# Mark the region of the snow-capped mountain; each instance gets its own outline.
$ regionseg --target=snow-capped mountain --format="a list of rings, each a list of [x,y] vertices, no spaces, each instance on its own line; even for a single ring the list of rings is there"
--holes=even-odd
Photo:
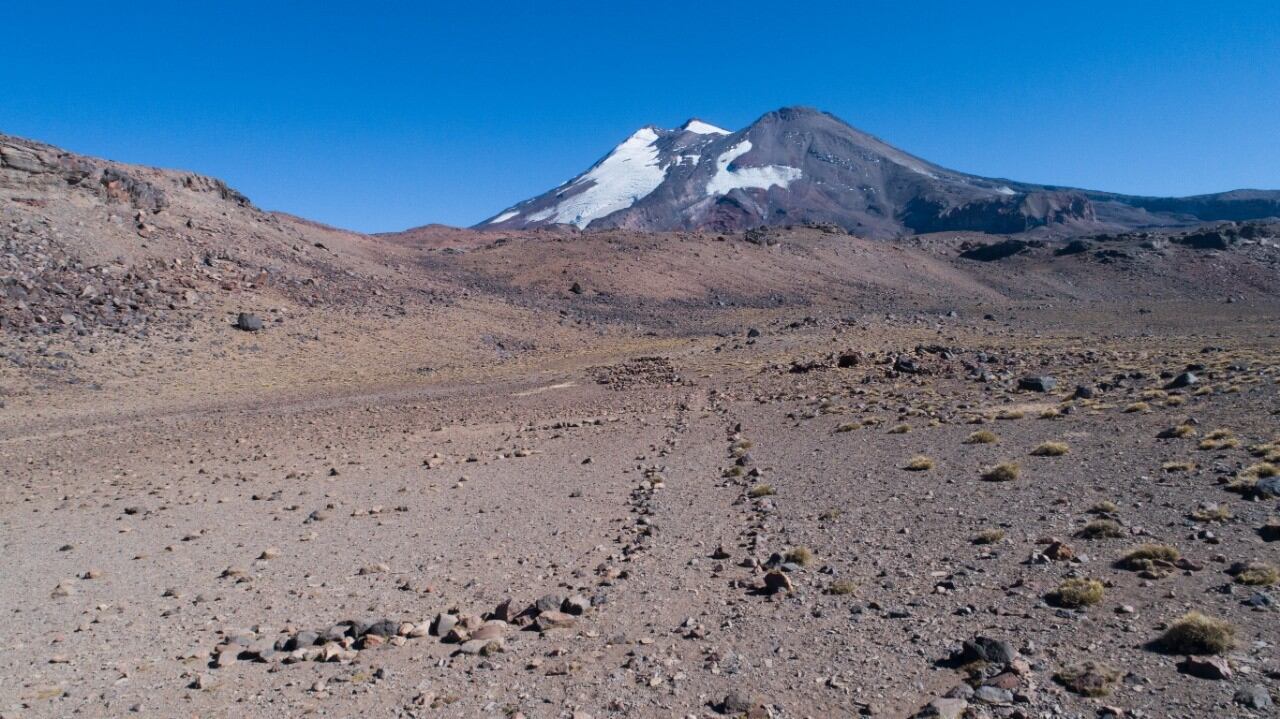
[[[908,154],[827,114],[810,108],[785,108],[767,114],[736,133],[694,118],[675,130],[648,126],[636,131],[588,170],[555,189],[514,206],[475,226],[482,229],[515,229],[569,224],[581,229],[622,228],[654,231],[688,229],[736,230],[765,225],[831,223],[871,238],[951,229],[1009,233],[1047,226],[1069,230],[1185,224],[1206,220],[1280,216],[1280,192],[1244,191],[1187,198],[1144,198],[986,178],[950,170]]]

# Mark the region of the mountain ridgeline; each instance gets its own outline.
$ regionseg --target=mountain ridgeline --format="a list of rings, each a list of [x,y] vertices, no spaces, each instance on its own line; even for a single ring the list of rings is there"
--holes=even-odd
[[[836,225],[861,236],[880,238],[943,231],[972,231],[1006,234],[1038,230],[1065,235],[1111,230],[1188,226],[1210,221],[1280,217],[1280,191],[1244,190],[1180,198],[1142,197],[981,177],[947,169],[907,153],[854,128],[831,114],[807,108],[785,108],[766,114],[746,128],[733,133],[694,118],[676,130],[643,127],[588,170],[555,189],[515,205],[475,226],[479,229],[521,229],[567,224],[583,229],[622,228],[649,231],[695,230],[734,231],[763,226],[814,224]]]

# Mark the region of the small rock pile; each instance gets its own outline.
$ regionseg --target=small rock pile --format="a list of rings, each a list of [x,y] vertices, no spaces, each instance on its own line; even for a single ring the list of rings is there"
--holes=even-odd
[[[386,618],[345,620],[316,630],[286,630],[273,639],[262,632],[233,630],[224,633],[221,641],[209,654],[210,668],[224,668],[239,661],[296,663],[301,662],[352,662],[360,652],[385,645],[401,646],[411,639],[434,636],[444,643],[457,645],[457,654],[487,656],[504,650],[507,635],[513,630],[526,630],[543,634],[556,630],[574,628],[578,618],[591,610],[593,601],[581,595],[565,597],[552,594],[541,598],[521,611],[515,611],[511,600],[506,600],[484,616],[452,610],[439,613],[432,620],[410,621]]]
[[[587,371],[594,381],[615,390],[624,390],[636,387],[668,387],[683,384],[682,378],[670,361],[663,357],[650,356],[637,358],[613,365],[592,367]]]

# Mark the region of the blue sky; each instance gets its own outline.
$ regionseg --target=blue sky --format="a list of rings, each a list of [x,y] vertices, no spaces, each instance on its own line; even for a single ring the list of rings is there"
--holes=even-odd
[[[358,230],[380,232],[432,222],[467,225],[570,178],[645,123],[674,126],[693,115],[734,130],[777,106],[816,106],[911,152],[954,169],[993,176],[1143,194],[1189,194],[1245,187],[1280,189],[1280,4],[1265,2],[910,3],[870,2],[791,3],[765,2],[366,3],[13,2],[4,9],[5,39],[0,45],[0,131],[123,161],[194,170],[223,178],[259,205]]]

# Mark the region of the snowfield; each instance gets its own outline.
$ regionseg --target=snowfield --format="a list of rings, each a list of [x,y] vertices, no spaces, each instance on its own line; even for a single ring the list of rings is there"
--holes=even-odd
[[[708,196],[724,195],[733,190],[753,188],[767,189],[775,185],[785,188],[792,182],[801,178],[803,173],[800,169],[781,165],[773,165],[758,167],[730,167],[734,160],[750,151],[752,147],[750,140],[744,140],[723,153],[716,159],[717,173],[707,182],[706,191]]]
[[[595,220],[632,205],[655,190],[666,177],[665,170],[659,166],[659,151],[655,144],[660,136],[651,128],[642,128],[617,147],[605,158],[589,171],[570,183],[564,192],[570,192],[580,187],[585,188],[549,209],[529,217],[528,221],[540,221],[550,218],[553,223],[573,224],[582,229]]]

